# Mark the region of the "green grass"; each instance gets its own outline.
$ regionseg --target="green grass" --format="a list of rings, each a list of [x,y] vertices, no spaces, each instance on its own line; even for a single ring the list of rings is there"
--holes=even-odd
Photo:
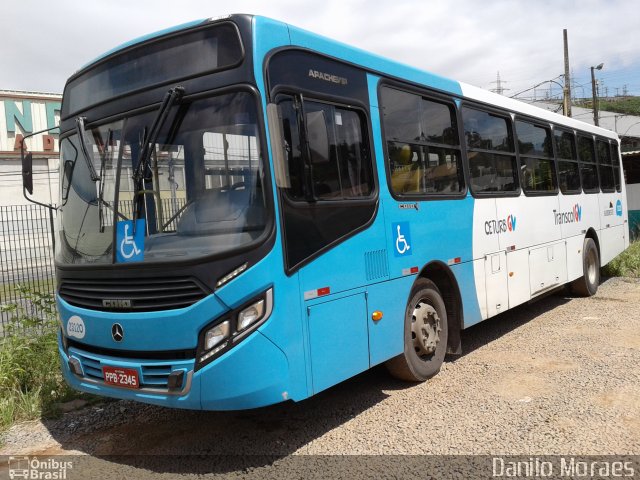
[[[33,292],[24,287],[19,287],[20,296],[28,299],[37,307],[40,317],[36,318],[28,316],[18,305],[1,305],[2,310],[10,313],[12,320],[5,330],[8,336],[0,340],[0,432],[5,430],[17,422],[45,417],[54,416],[59,413],[57,404],[77,398],[92,398],[69,388],[62,376],[57,344],[57,315],[52,295]]]
[[[603,110],[632,115],[640,115],[640,97],[621,97],[623,98],[608,101],[602,100],[599,103],[599,108]]]
[[[0,304],[7,302],[14,298],[23,288],[31,292],[39,291],[44,292],[53,292],[55,289],[55,278],[51,278],[43,279],[37,279],[29,281],[25,281],[16,283],[12,283],[0,284]]]
[[[640,239],[631,244],[629,248],[615,258],[603,268],[603,274],[607,276],[619,276],[640,278]]]
[[[640,97],[630,96],[632,97],[618,97],[606,99],[602,98],[599,99],[599,109],[602,111],[608,111],[630,115],[640,115]],[[592,101],[589,99],[585,99],[576,102],[576,106],[587,108],[592,108]]]

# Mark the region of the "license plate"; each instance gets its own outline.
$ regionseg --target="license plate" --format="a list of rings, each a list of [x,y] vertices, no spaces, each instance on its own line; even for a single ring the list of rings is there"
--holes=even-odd
[[[137,370],[134,369],[117,367],[103,366],[102,368],[104,380],[106,384],[122,387],[131,388],[139,388],[139,378]]]

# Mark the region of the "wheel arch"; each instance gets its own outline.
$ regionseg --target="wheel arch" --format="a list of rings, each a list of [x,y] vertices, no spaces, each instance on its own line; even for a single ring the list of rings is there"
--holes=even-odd
[[[431,280],[439,289],[445,304],[447,313],[448,327],[448,338],[447,353],[454,354],[461,354],[461,339],[460,335],[463,328],[463,312],[462,301],[459,287],[455,276],[448,265],[440,261],[432,261],[425,265],[418,275],[418,278],[425,278]]]
[[[596,246],[598,253],[598,260],[600,264],[600,268],[602,265],[601,254],[601,250],[597,234],[594,228],[590,227],[587,231],[585,235],[585,239],[587,238],[591,238],[594,242]]]

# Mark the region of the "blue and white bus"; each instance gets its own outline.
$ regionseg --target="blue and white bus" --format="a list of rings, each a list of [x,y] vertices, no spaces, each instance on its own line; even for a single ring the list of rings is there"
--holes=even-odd
[[[233,16],[197,21],[135,40],[105,54],[73,75],[65,86],[60,125],[61,179],[56,250],[60,336],[59,348],[65,379],[73,388],[95,394],[187,409],[241,409],[304,399],[384,362],[394,376],[420,382],[438,373],[446,353],[461,353],[460,331],[568,283],[578,295],[593,295],[598,287],[600,268],[629,245],[627,212],[617,134],[379,57],[274,20],[246,14]]]

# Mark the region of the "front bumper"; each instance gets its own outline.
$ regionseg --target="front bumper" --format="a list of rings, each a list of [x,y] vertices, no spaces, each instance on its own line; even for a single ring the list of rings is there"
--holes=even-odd
[[[289,372],[287,359],[283,352],[258,330],[234,348],[200,370],[195,371],[195,360],[154,360],[113,357],[90,352],[90,347],[85,350],[77,346],[64,349],[61,333],[59,339],[59,350],[64,378],[72,388],[92,394],[136,401],[169,407],[186,409],[229,410],[255,408],[280,402],[288,399]],[[138,370],[140,388],[134,389],[107,385],[102,379],[101,366],[112,366]],[[168,374],[180,370],[184,372],[182,385],[174,389],[167,388]],[[77,358],[82,368],[81,374],[74,373],[69,366],[69,358]]]

